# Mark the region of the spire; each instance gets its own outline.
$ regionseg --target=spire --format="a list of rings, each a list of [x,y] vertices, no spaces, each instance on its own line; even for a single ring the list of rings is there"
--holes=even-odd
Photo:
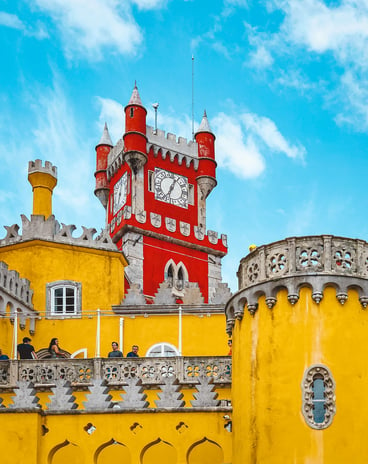
[[[202,132],[207,132],[213,134],[213,133],[210,127],[207,117],[206,110],[204,110],[204,114],[200,125],[197,131],[196,130],[196,134]]]
[[[110,135],[108,129],[106,121],[105,123],[102,136],[98,144],[99,145],[107,145],[113,147],[113,143],[112,143]]]
[[[143,106],[141,101],[137,86],[135,80],[135,85],[129,102],[128,105],[138,105]]]

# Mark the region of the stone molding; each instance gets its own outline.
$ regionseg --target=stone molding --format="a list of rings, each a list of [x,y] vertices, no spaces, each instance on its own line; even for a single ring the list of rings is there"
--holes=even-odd
[[[267,305],[271,310],[277,301],[277,294],[280,289],[286,289],[288,293],[288,299],[291,304],[295,304],[299,298],[300,287],[311,287],[312,298],[317,304],[322,300],[325,288],[331,286],[336,289],[336,297],[340,304],[344,304],[348,298],[348,289],[355,289],[359,295],[359,301],[364,309],[368,304],[368,243],[361,240],[324,235],[305,237],[291,238],[259,247],[241,260],[237,275],[240,290],[228,301],[225,309],[227,321],[227,332],[231,333],[236,319],[243,319],[245,305],[252,316],[258,308],[258,300],[259,296],[265,296]]]

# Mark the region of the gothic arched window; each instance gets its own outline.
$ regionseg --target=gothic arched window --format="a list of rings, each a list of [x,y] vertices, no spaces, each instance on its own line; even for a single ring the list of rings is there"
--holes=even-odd
[[[331,373],[327,367],[322,365],[313,365],[305,371],[302,384],[303,398],[302,411],[307,424],[314,429],[323,429],[327,427],[331,424],[336,411],[334,389],[335,391],[335,383]]]

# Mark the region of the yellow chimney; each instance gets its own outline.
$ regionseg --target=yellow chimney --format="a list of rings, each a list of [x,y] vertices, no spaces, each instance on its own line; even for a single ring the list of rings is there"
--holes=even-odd
[[[42,161],[38,159],[37,160],[29,162],[28,174],[28,178],[33,190],[33,215],[43,215],[46,221],[52,214],[52,196],[53,190],[57,183],[57,168],[50,162],[46,160],[44,168],[42,165]]]

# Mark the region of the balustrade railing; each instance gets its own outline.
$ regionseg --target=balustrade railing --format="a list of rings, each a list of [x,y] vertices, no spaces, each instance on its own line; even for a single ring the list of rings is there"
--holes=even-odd
[[[67,380],[75,387],[86,387],[98,379],[106,380],[107,384],[111,386],[123,385],[131,379],[136,378],[140,379],[143,385],[148,387],[162,384],[169,377],[175,377],[182,386],[186,385],[190,386],[199,383],[200,378],[205,377],[212,380],[214,384],[222,385],[231,385],[231,356],[221,357],[189,357],[135,358],[104,358],[82,359],[59,359],[4,361],[0,361],[0,389],[12,388],[20,381],[32,382],[36,388],[51,388],[57,380]]]

